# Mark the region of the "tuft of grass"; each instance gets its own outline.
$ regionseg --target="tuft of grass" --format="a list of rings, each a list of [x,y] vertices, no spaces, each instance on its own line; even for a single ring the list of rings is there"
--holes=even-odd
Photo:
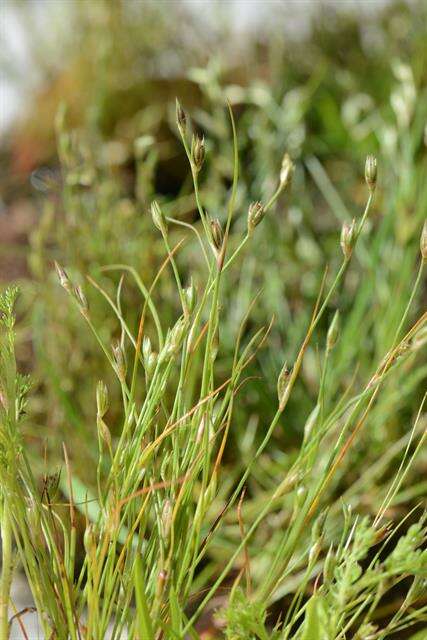
[[[413,315],[425,266],[425,256],[419,253],[415,276],[411,258],[400,281],[400,298],[386,331],[379,313],[367,314],[370,306],[379,304],[371,278],[379,285],[394,279],[382,273],[381,251],[393,256],[387,213],[377,228],[373,222],[377,184],[376,159],[367,157],[365,201],[360,213],[333,229],[335,258],[314,276],[315,295],[287,337],[293,341],[285,349],[278,338],[283,318],[258,324],[263,297],[250,274],[262,272],[268,220],[283,198],[291,198],[291,177],[298,181],[298,169],[286,154],[270,191],[243,207],[239,192],[239,141],[232,109],[228,107],[231,179],[214,209],[204,203],[215,153],[212,141],[197,134],[189,117],[177,106],[177,130],[188,164],[198,219],[184,222],[173,215],[175,204],[154,193],[150,210],[156,241],[164,250],[151,283],[146,283],[140,269],[120,259],[127,251],[113,234],[121,224],[106,203],[126,206],[114,196],[77,190],[70,177],[75,159],[63,121],[58,123],[59,148],[65,168],[63,192],[64,214],[80,242],[68,238],[72,267],[56,265],[64,299],[58,287],[47,292],[53,305],[73,305],[76,337],[99,349],[96,384],[83,356],[76,365],[94,416],[85,425],[65,398],[66,415],[76,432],[63,444],[63,473],[46,470],[41,484],[31,464],[25,439],[28,380],[19,375],[15,352],[14,319],[15,289],[7,289],[0,299],[1,323],[0,481],[2,552],[0,619],[3,637],[8,637],[11,574],[18,561],[26,572],[45,638],[202,638],[201,618],[209,619],[210,632],[226,638],[299,639],[386,638],[427,620],[423,589],[427,575],[426,526],[418,495],[413,510],[399,517],[398,508],[413,464],[426,438],[424,395],[403,422],[402,435],[385,446],[384,420],[390,420],[404,398],[416,398],[426,370],[420,353],[425,349],[426,311]],[[86,286],[77,266],[86,253],[101,252]],[[291,404],[307,394],[311,405],[303,426]],[[91,207],[97,196],[106,198],[95,234],[91,228]],[[327,198],[332,187],[314,161],[312,169]],[[61,377],[67,375],[58,364],[50,379],[62,394]],[[280,262],[268,265],[268,278],[288,266]],[[77,225],[76,208],[87,213],[88,219]],[[139,237],[132,239],[139,252],[145,251]],[[364,448],[374,450],[364,463]],[[260,403],[255,416],[248,408]],[[100,262],[111,251],[109,263]]]

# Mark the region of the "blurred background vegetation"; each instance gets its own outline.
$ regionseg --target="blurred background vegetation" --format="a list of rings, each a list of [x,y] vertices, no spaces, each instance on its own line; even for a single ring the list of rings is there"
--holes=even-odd
[[[279,200],[228,279],[220,345],[221,366],[225,376],[232,357],[236,330],[257,289],[261,291],[251,315],[252,328],[266,325],[275,317],[268,348],[260,352],[248,372],[249,380],[240,396],[227,454],[231,481],[238,476],[262,435],[276,399],[276,381],[284,356],[292,361],[305,332],[326,266],[332,274],[339,260],[339,233],[342,222],[359,215],[366,198],[363,170],[366,153],[378,155],[379,181],[368,252],[364,237],[340,297],[341,310],[349,314],[335,353],[329,382],[331,399],[340,397],[348,386],[364,383],[389,347],[406,304],[419,254],[419,236],[427,207],[427,3],[391,3],[346,11],[345,6],[313,5],[303,28],[287,28],[288,3],[271,3],[271,17],[259,28],[238,29],[220,15],[205,17],[203,2],[194,7],[184,3],[93,0],[67,3],[66,19],[49,22],[49,3],[43,3],[48,25],[38,29],[30,3],[16,1],[13,8],[27,39],[36,86],[27,95],[25,107],[3,135],[0,261],[2,280],[17,280],[21,287],[18,330],[21,364],[33,379],[27,434],[40,475],[60,465],[61,441],[67,441],[74,469],[84,483],[93,484],[97,444],[94,434],[95,388],[101,371],[112,393],[119,393],[97,344],[64,296],[53,273],[53,260],[60,262],[85,289],[93,320],[107,344],[120,335],[120,327],[103,295],[85,279],[90,276],[112,296],[123,272],[103,269],[106,265],[124,264],[135,269],[146,284],[153,280],[165,255],[148,211],[154,193],[169,216],[186,223],[197,219],[189,172],[175,126],[175,95],[206,139],[207,157],[202,179],[202,199],[209,213],[224,220],[224,206],[232,177],[232,145],[226,102],[230,101],[236,118],[241,162],[237,216],[233,224],[231,242],[237,246],[245,229],[247,207],[252,200],[268,198],[276,185],[282,156],[287,151],[297,165],[292,188]],[[359,461],[377,461],[390,441],[397,441],[408,432],[425,390],[426,360],[421,348],[391,377],[349,459],[341,468],[335,489],[340,495],[351,489],[360,472]],[[319,355],[335,303],[306,355],[303,371],[285,417],[252,477],[254,510],[259,491],[271,488],[303,438],[304,425],[316,401],[320,374]],[[426,454],[422,453],[411,471],[401,508],[405,513],[425,491]],[[136,328],[141,301],[134,278],[126,273],[121,300],[129,326]],[[172,282],[162,277],[155,297],[165,321],[176,317],[179,304]],[[197,278],[200,254],[187,238],[186,257],[180,263],[185,283]],[[2,46],[2,63],[19,84],[25,82]],[[426,305],[425,282],[410,311],[413,320]],[[361,509],[374,510],[375,493],[367,490]],[[372,477],[372,486],[386,481],[390,468]],[[184,236],[183,228],[177,225],[173,233],[174,245]],[[46,29],[55,30],[55,46],[46,36]],[[110,421],[114,432],[114,394]]]

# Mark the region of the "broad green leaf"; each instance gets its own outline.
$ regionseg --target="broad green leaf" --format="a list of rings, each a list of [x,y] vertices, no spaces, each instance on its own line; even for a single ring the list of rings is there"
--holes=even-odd
[[[301,640],[328,640],[325,625],[325,618],[324,603],[322,597],[318,595],[314,595],[309,601],[307,605]]]

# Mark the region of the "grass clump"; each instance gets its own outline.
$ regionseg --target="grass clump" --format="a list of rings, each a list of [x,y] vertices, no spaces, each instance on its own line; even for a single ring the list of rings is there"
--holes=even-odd
[[[426,370],[419,355],[425,346],[426,312],[411,318],[425,266],[424,240],[414,281],[402,290],[398,320],[379,351],[372,349],[360,379],[349,356],[356,338],[353,303],[363,310],[373,291],[362,282],[363,302],[350,281],[354,258],[373,268],[370,246],[379,246],[371,220],[377,186],[377,160],[369,155],[365,166],[366,202],[361,214],[334,231],[335,268],[317,274],[318,294],[291,346],[292,361],[271,342],[273,321],[257,327],[250,319],[263,297],[254,290],[238,322],[227,322],[226,332],[232,335],[233,349],[224,349],[224,319],[233,303],[233,285],[248,272],[236,269],[243,256],[257,257],[263,227],[282,196],[289,198],[294,164],[286,154],[270,194],[248,205],[241,234],[238,137],[231,108],[232,174],[225,198],[212,216],[205,206],[200,181],[209,164],[210,142],[197,134],[178,103],[177,126],[189,167],[199,220],[187,223],[172,216],[173,205],[159,198],[151,200],[151,219],[165,252],[152,283],[146,285],[137,269],[122,262],[95,265],[100,278],[119,273],[118,279],[100,283],[92,273],[89,280],[110,311],[108,323],[95,311],[76,272],[57,264],[58,280],[81,316],[79,333],[85,324],[110,370],[90,390],[95,415],[83,434],[73,435],[73,446],[63,445],[63,473],[46,472],[41,485],[31,465],[24,437],[28,380],[18,375],[14,345],[14,288],[2,295],[1,390],[1,498],[2,564],[0,620],[3,637],[8,637],[11,574],[18,560],[26,571],[45,638],[202,638],[204,618],[213,637],[298,639],[387,638],[427,621],[427,607],[422,597],[427,575],[426,524],[419,501],[406,516],[393,518],[395,508],[404,497],[404,484],[425,439],[424,395],[419,401],[410,427],[366,466],[358,455],[356,474],[351,458],[362,434],[390,415],[393,403],[381,417],[381,399],[392,397],[394,379],[402,380],[401,395],[415,397]],[[301,376],[316,389],[310,412],[288,452],[273,442],[279,430],[288,431],[287,411],[295,393],[302,394]],[[244,400],[247,388],[268,396],[255,422]],[[268,351],[277,351],[264,369],[270,375],[266,393],[262,381],[250,379]],[[79,455],[96,462],[79,476]],[[169,311],[157,293],[165,280],[168,291]],[[319,334],[316,358],[308,361],[315,373],[307,373],[307,359]],[[137,305],[127,303],[126,288],[138,290]],[[69,185],[64,187],[65,208],[74,201]],[[337,372],[346,379],[345,389],[336,381]],[[352,286],[350,303],[345,293]],[[17,616],[25,630],[24,616]]]

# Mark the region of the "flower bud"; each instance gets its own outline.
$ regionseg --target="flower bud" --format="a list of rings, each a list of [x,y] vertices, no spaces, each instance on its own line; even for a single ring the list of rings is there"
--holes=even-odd
[[[174,356],[179,350],[183,341],[184,336],[187,326],[185,318],[180,318],[172,329],[168,331],[163,349],[160,355],[162,361],[170,358]]]
[[[424,223],[421,235],[420,242],[420,249],[423,262],[427,262],[427,219]]]
[[[97,415],[102,419],[106,413],[108,409],[109,404],[108,391],[107,387],[104,381],[100,380],[97,384],[96,393],[97,411]]]
[[[197,299],[197,293],[196,288],[193,282],[192,278],[191,278],[189,286],[184,289],[184,297],[187,307],[189,313],[192,313],[196,305]]]
[[[214,246],[217,251],[221,250],[223,242],[223,231],[219,219],[215,218],[210,221],[211,227],[211,231],[212,241]]]
[[[121,345],[119,341],[117,341],[112,344],[112,349],[116,372],[119,378],[119,380],[123,382],[125,379],[127,369],[126,364],[125,356]]]
[[[280,174],[280,185],[283,189],[290,184],[294,170],[294,166],[289,155],[286,152],[283,158],[282,163]]]
[[[158,358],[158,354],[156,352],[152,352],[150,355],[146,365],[146,371],[148,376],[152,376],[156,367],[157,362]]]
[[[288,398],[289,390],[289,381],[291,373],[291,369],[289,369],[286,362],[285,362],[279,375],[277,383],[277,391],[279,403],[279,408],[282,410],[284,407]]]
[[[157,356],[156,352],[152,351],[151,341],[148,336],[144,336],[142,348],[143,360],[145,370],[148,377],[151,377],[154,372],[156,366],[157,360]]]
[[[248,232],[249,236],[255,228],[262,220],[264,218],[265,212],[264,208],[261,202],[252,202],[249,207],[248,214],[248,222],[247,226]]]
[[[176,119],[179,130],[180,129],[181,133],[185,133],[186,129],[186,117],[185,113],[180,104],[177,98],[176,99]]]
[[[345,223],[343,224],[341,233],[340,242],[343,253],[346,260],[348,260],[351,256],[355,241],[356,237],[356,224],[354,218],[351,224]]]
[[[334,315],[332,321],[328,330],[327,335],[326,345],[327,351],[330,351],[335,345],[338,339],[340,327],[340,319],[339,310],[337,310]]]
[[[369,189],[372,193],[375,189],[377,180],[377,161],[375,155],[368,155],[366,159],[365,168],[365,179]]]
[[[325,583],[329,583],[333,580],[334,576],[334,572],[336,564],[336,557],[332,545],[331,545],[325,558],[323,565],[323,578]]]
[[[192,143],[192,156],[195,169],[199,172],[202,167],[205,156],[205,144],[204,137],[194,136]]]
[[[167,230],[167,223],[164,215],[157,201],[153,201],[151,205],[151,213],[153,222],[156,227],[160,230],[162,234],[165,234]]]

